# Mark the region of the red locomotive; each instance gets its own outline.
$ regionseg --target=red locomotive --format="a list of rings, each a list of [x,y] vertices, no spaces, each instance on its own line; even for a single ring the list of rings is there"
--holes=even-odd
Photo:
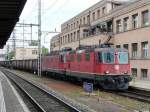
[[[91,81],[95,82],[99,84],[104,88],[106,89],[117,90],[122,90],[127,89],[131,80],[131,74],[130,67],[127,50],[123,49],[105,48],[97,48],[93,49],[89,48],[91,49],[84,49],[72,51],[68,50],[65,50],[61,52],[56,52],[51,54],[51,55],[43,57],[42,62],[42,70],[46,72],[48,71],[51,72],[60,73],[58,74],[64,77],[70,77],[78,80],[85,81]]]
[[[57,77],[69,78],[74,80],[87,81],[92,81],[93,83],[97,83],[106,89],[117,90],[123,90],[128,89],[129,83],[131,80],[131,74],[129,61],[128,56],[128,51],[124,49],[108,48],[110,47],[104,48],[89,48],[85,47],[87,48],[75,50],[74,51],[70,49],[63,49],[62,51],[54,52],[47,56],[43,56],[42,59],[42,71],[43,73],[47,72],[51,72],[56,73]],[[13,60],[15,61],[11,61],[1,62],[2,65],[9,66],[9,65],[15,68],[20,69],[33,71],[37,71],[37,60]]]

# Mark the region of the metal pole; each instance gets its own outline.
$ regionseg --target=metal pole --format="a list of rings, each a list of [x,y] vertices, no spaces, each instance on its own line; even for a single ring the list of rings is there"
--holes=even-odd
[[[16,56],[15,57],[16,53],[16,39],[15,30],[14,28],[13,35],[13,40],[14,38],[13,42],[13,46],[14,56],[14,60]]]
[[[32,23],[30,27],[31,27],[31,43],[32,41]]]
[[[38,76],[41,77],[41,0],[38,0]]]
[[[24,20],[23,22],[23,61],[24,59],[24,52],[25,54],[24,49],[24,29],[25,31],[24,26]]]
[[[9,43],[7,46],[7,59],[9,62]]]

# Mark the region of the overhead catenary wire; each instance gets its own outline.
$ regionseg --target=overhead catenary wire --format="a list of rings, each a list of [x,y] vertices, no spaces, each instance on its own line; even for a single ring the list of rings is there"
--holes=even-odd
[[[66,6],[66,4],[68,4],[70,0],[65,0],[57,9],[57,10],[51,13],[50,13],[50,9],[52,9],[56,4],[59,0],[56,0],[54,5],[51,7],[50,5],[47,11],[42,15],[42,19],[48,18],[47,17],[47,13],[48,13],[52,14],[51,15],[56,13],[62,9],[62,8]]]
[[[47,14],[57,3],[59,0],[55,0],[46,10],[46,12],[43,12],[42,15],[43,16]]]
[[[37,8],[37,4],[38,4],[37,0],[34,0],[34,2],[32,6],[33,6],[31,10],[27,16],[25,16],[27,17],[23,19],[26,20],[26,21],[30,19],[31,21],[33,18],[34,16],[35,18],[35,14],[38,15],[34,12],[38,10],[36,10]]]

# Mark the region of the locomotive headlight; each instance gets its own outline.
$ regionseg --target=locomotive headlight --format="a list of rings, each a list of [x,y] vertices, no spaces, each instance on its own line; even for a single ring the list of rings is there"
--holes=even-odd
[[[128,74],[128,71],[125,71],[124,74]]]
[[[115,65],[115,70],[119,70],[120,69],[119,65]]]
[[[105,74],[109,74],[110,73],[107,69],[105,72]]]

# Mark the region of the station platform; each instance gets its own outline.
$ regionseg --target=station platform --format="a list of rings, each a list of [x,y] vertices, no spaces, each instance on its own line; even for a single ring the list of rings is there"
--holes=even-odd
[[[0,71],[0,112],[29,112],[28,108],[27,107],[24,102],[23,102],[21,98],[17,92],[11,84],[10,82],[4,74]]]
[[[134,80],[130,83],[130,87],[132,87],[144,90],[149,91],[150,91],[150,81],[140,80]]]

